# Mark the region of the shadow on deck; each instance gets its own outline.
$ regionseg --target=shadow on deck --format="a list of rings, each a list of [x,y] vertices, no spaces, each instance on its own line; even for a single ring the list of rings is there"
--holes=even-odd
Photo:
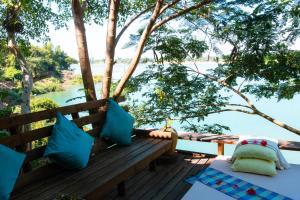
[[[209,165],[213,161],[213,156],[194,154],[177,153],[177,162],[170,164],[157,163],[155,171],[145,170],[134,176],[127,181],[126,182],[126,195],[123,197],[118,196],[116,189],[107,194],[103,199],[107,200],[114,199],[124,200],[131,199],[144,199],[142,200],[151,199],[159,200],[162,199],[166,199],[170,200],[181,199],[191,186],[185,182],[185,179],[190,176],[194,175]]]

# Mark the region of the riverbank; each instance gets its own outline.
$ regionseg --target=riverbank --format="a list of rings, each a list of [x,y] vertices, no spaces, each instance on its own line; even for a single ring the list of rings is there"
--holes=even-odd
[[[82,76],[79,74],[77,74],[73,71],[66,71],[66,70],[62,72],[63,81],[62,82],[62,88],[65,90],[69,88],[70,86],[77,85],[82,85],[83,83]],[[102,80],[102,75],[94,75],[93,78],[95,84],[98,83],[100,83]]]

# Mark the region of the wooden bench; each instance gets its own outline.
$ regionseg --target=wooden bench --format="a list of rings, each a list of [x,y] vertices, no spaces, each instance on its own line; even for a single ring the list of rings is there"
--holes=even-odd
[[[106,113],[100,109],[107,102],[104,100],[97,100],[99,101],[90,102],[44,111],[0,119],[0,130],[8,130],[11,134],[11,136],[0,139],[0,143],[15,149],[20,152],[25,152],[27,156],[21,173],[14,188],[11,199],[29,200],[42,199],[42,200],[53,199],[60,195],[66,195],[75,196],[87,199],[98,199],[116,187],[122,196],[125,192],[125,181],[131,176],[151,165],[152,162],[171,148],[172,144],[171,140],[165,139],[151,138],[149,132],[145,130],[134,130],[133,140],[133,144],[129,146],[120,146],[109,143],[103,140],[98,136],[102,127]],[[78,171],[66,170],[54,163],[48,162],[43,166],[36,168],[32,168],[32,163],[42,158],[46,146],[42,146],[34,149],[28,148],[28,144],[51,135],[52,125],[27,132],[22,132],[20,127],[26,124],[29,124],[43,120],[53,119],[58,111],[65,115],[71,115],[74,122],[81,128],[87,125],[94,127],[86,132],[96,138],[91,157],[88,165],[85,169]],[[87,111],[98,110],[96,113],[87,115]],[[83,112],[85,116],[79,116]]]

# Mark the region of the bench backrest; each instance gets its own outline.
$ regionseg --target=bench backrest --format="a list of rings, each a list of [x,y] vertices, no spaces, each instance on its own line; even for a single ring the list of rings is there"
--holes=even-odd
[[[22,131],[23,125],[35,123],[44,120],[50,120],[56,117],[56,113],[60,112],[64,115],[71,115],[73,121],[81,128],[84,126],[89,126],[87,133],[96,138],[92,152],[96,153],[106,148],[112,144],[108,144],[100,138],[98,137],[104,121],[105,113],[102,108],[106,105],[106,100],[98,100],[96,101],[88,102],[49,110],[4,118],[0,118],[0,130],[4,129],[11,133],[9,137],[0,138],[0,144],[8,146],[20,152],[23,152],[27,154],[23,167],[23,171],[18,181],[17,188],[31,183],[31,182],[45,178],[55,172],[56,174],[57,168],[51,163],[37,169],[32,169],[32,162],[41,158],[42,158],[46,145],[35,148],[28,148],[32,142],[38,140],[49,137],[51,133],[53,125],[32,130],[26,132]]]

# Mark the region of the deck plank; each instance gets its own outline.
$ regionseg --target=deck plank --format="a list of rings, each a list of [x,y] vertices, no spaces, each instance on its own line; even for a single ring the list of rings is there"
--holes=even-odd
[[[27,199],[34,199],[34,197],[38,195],[40,197],[37,199],[53,199],[53,194],[58,191],[65,194],[71,194],[75,191],[80,195],[81,195],[95,186],[95,182],[105,182],[108,176],[111,176],[112,173],[119,173],[114,170],[118,166],[122,166],[122,164],[131,164],[139,161],[139,157],[145,154],[145,159],[148,158],[150,153],[149,150],[154,151],[159,150],[166,145],[170,143],[167,141],[152,139],[147,139],[142,141],[134,145],[127,147],[123,147],[120,154],[118,149],[107,152],[104,156],[100,154],[101,162],[92,163],[86,169],[79,172],[65,172],[59,175],[44,181],[37,186],[26,189],[21,192],[24,194],[22,197],[23,200],[25,195]],[[135,166],[131,171],[139,170],[139,166]],[[39,188],[39,190],[35,190],[32,188]],[[110,166],[109,168],[105,168],[105,166]],[[116,154],[112,153],[114,152],[119,152]],[[86,187],[82,187],[83,184]],[[145,167],[141,165],[140,167]],[[89,176],[91,178],[86,178]],[[19,194],[14,198],[16,198]]]
[[[125,200],[146,199],[163,200],[161,199],[169,200],[180,199],[188,190],[191,186],[183,181],[189,176],[197,174],[201,170],[209,165],[213,159],[212,157],[206,157],[202,155],[196,155],[178,153],[177,158],[178,156],[177,162],[172,164],[158,164],[156,171],[152,172],[148,170],[144,170],[138,174],[126,181],[126,196],[122,197],[117,195],[117,190],[114,190],[107,194],[103,199],[106,200]]]

